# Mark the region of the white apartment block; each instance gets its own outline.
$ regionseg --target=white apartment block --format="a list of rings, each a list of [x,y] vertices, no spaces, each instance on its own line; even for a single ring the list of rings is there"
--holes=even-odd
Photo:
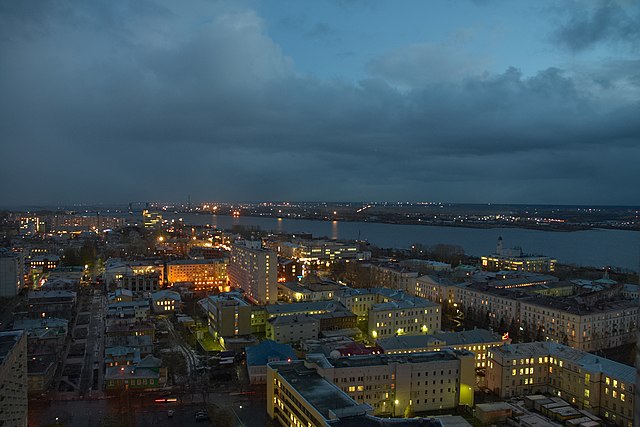
[[[343,357],[330,361],[322,354],[308,355],[305,365],[316,370],[322,377],[336,385],[358,403],[369,403],[374,409],[374,413],[396,416],[402,415],[408,406],[415,412],[456,408],[460,405],[473,406],[473,389],[475,382],[475,373],[474,356],[470,351],[444,349],[436,352],[418,353],[410,355],[376,355]]]
[[[434,277],[428,275],[424,275],[417,278],[413,283],[408,292],[415,296],[433,301],[445,306],[455,303],[455,293],[456,287],[454,284],[446,282]]]
[[[384,302],[379,304],[373,305],[369,313],[368,320],[368,325],[369,335],[374,339],[405,335],[418,335],[432,333],[441,328],[441,312],[440,305],[423,299],[413,298],[415,299],[409,300]]]
[[[592,304],[577,305],[561,300],[550,298],[533,298],[520,301],[520,321],[534,331],[539,329],[545,339],[567,345],[574,348],[586,351],[592,351],[619,346],[625,344],[635,342],[638,317],[638,305],[632,301],[603,302]]]
[[[490,349],[486,378],[488,388],[503,398],[536,393],[548,393],[560,397],[578,408],[587,410],[621,427],[633,427],[635,378],[635,368],[579,350],[552,342],[534,342],[507,345]]]
[[[274,251],[259,248],[249,242],[239,242],[232,245],[230,261],[228,268],[229,281],[231,286],[237,288],[241,288],[245,291],[245,295],[253,302],[259,304],[275,304],[277,301],[277,271],[278,265],[277,256]]]
[[[27,334],[20,330],[6,331],[0,332],[0,425],[7,426],[27,426],[28,388],[27,363]]]

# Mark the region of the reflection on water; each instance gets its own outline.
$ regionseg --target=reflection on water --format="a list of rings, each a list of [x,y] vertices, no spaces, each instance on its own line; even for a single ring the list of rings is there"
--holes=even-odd
[[[638,261],[640,254],[640,233],[633,231],[609,230],[591,230],[571,232],[556,232],[511,228],[479,228],[445,227],[356,222],[347,222],[283,219],[260,217],[236,217],[217,215],[179,214],[166,213],[165,218],[171,220],[182,216],[186,224],[201,225],[209,223],[220,229],[229,229],[234,225],[256,226],[265,231],[296,233],[311,233],[315,236],[330,236],[335,239],[362,239],[381,247],[409,248],[414,242],[430,246],[440,243],[453,244],[462,246],[467,254],[477,256],[489,254],[495,251],[497,237],[502,236],[506,247],[521,246],[525,252],[553,256],[561,263],[595,266],[595,267],[616,266],[634,270],[638,267]]]

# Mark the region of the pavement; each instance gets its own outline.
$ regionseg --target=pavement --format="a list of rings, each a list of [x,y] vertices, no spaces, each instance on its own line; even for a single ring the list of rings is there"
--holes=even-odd
[[[29,402],[29,426],[57,425],[62,426],[103,426],[103,421],[112,420],[113,425],[134,425],[138,427],[203,426],[212,425],[214,421],[208,422],[195,422],[195,411],[214,407],[212,405],[231,411],[230,422],[237,427],[264,426],[268,420],[266,412],[266,391],[259,391],[252,394],[224,393],[209,393],[204,401],[201,394],[177,396],[178,403],[157,403],[153,400],[159,396],[150,393],[142,396],[112,396],[106,399],[92,400],[54,401],[50,403],[36,400]],[[175,411],[173,417],[168,416],[169,408]]]
[[[95,381],[97,390],[103,390],[102,386],[104,367],[104,310],[106,297],[102,295],[99,291],[95,291],[91,300],[90,319],[86,344],[84,360],[79,389],[80,395],[84,395],[92,389]],[[94,374],[97,374],[98,378],[94,380]]]

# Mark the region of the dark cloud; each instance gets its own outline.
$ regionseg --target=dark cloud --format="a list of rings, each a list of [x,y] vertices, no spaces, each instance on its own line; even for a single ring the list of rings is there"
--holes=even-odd
[[[190,193],[194,199],[254,200],[259,199],[337,200],[428,199],[480,202],[609,203],[630,204],[639,202],[640,169],[634,164],[640,156],[640,109],[637,67],[626,61],[576,73],[551,67],[529,76],[513,67],[498,73],[481,72],[482,66],[431,45],[412,46],[371,59],[368,78],[355,83],[297,74],[294,63],[266,33],[264,21],[251,10],[204,3],[194,10],[149,4],[143,9],[116,7],[110,2],[86,2],[75,18],[52,6],[4,15],[0,41],[0,118],[1,147],[0,192],[3,204],[179,199]],[[38,31],[19,31],[37,21]]]
[[[568,19],[557,30],[554,35],[555,39],[561,44],[574,51],[581,51],[603,42],[615,42],[636,49],[640,40],[640,6],[639,2],[608,0],[600,0],[592,2],[569,3],[568,12]]]

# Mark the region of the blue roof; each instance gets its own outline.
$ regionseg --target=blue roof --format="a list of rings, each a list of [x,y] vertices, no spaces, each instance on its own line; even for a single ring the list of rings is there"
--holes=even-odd
[[[266,366],[268,362],[276,361],[297,360],[296,354],[293,348],[287,344],[281,344],[271,340],[265,340],[256,346],[246,347],[246,356],[247,366]]]

